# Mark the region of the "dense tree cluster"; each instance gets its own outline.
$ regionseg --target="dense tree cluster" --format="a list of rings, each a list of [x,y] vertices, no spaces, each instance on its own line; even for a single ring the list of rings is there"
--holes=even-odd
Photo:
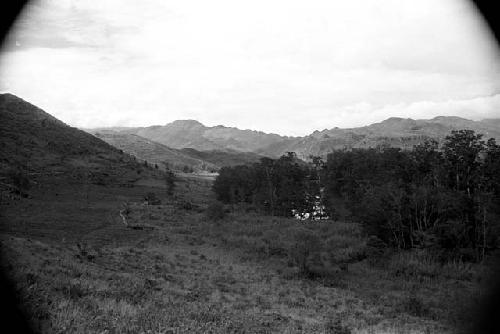
[[[319,188],[317,184],[314,171],[309,165],[297,159],[294,153],[290,153],[278,159],[262,158],[259,163],[230,167],[222,167],[213,187],[218,199],[223,202],[232,204],[239,203],[249,203],[264,212],[272,215],[291,216],[292,210],[305,211],[310,211],[313,204],[312,198],[317,194]]]
[[[394,148],[364,149],[332,152],[328,157],[324,173],[325,196],[331,207],[333,198],[342,198],[349,208],[354,218],[364,224],[368,232],[399,248],[434,247],[462,257],[477,260],[484,257],[485,252],[498,246],[498,228],[500,189],[500,148],[493,139],[484,142],[481,135],[469,130],[461,130],[451,132],[439,149],[437,141],[430,140],[414,147],[412,151],[404,151]]]
[[[291,216],[293,212],[312,212],[319,197],[331,216],[335,215],[339,203],[343,203],[354,220],[362,223],[367,233],[377,237],[383,242],[401,249],[418,248],[435,248],[448,257],[451,253],[464,259],[481,260],[488,251],[498,248],[500,231],[500,147],[493,138],[485,142],[481,135],[469,130],[451,131],[439,148],[438,141],[430,139],[409,150],[387,147],[367,149],[337,150],[328,155],[326,164],[319,158],[313,158],[311,164],[300,161],[292,152],[276,160],[265,158],[255,164],[222,168],[213,188],[219,200],[225,203],[250,203],[261,211],[272,215]]]

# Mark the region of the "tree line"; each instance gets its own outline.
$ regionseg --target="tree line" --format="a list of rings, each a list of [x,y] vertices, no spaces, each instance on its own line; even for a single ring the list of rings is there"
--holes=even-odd
[[[231,167],[224,167],[219,171],[219,175],[214,183],[213,188],[219,200],[227,204],[246,203],[252,204],[257,209],[267,214],[282,216],[290,216],[293,210],[308,210],[312,207],[310,198],[313,193],[312,184],[313,176],[308,164],[298,159],[294,153],[290,152],[278,159],[262,158],[260,162],[249,165],[242,165]]]
[[[263,158],[258,164],[222,168],[213,186],[217,199],[228,204],[248,203],[263,213],[282,216],[292,216],[294,211],[311,212],[319,198],[331,217],[336,216],[340,202],[346,207],[352,220],[362,223],[367,233],[377,237],[386,244],[400,249],[419,248],[435,248],[447,256],[451,254],[470,260],[480,260],[490,251],[498,248],[500,232],[500,147],[493,138],[485,142],[482,135],[470,130],[457,130],[450,133],[440,146],[436,140],[429,139],[409,150],[387,147],[364,149],[338,150],[328,154],[326,161],[314,156],[308,164],[298,159],[293,152],[278,159]]]

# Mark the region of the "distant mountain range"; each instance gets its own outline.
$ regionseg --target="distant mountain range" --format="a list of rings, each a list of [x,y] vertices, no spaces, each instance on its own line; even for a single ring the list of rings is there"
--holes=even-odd
[[[306,161],[311,154],[324,156],[335,149],[376,147],[380,145],[410,149],[415,145],[429,138],[434,138],[440,141],[453,130],[470,129],[483,134],[485,139],[492,138],[500,139],[500,119],[474,121],[456,117],[438,117],[428,120],[416,120],[392,117],[384,121],[367,126],[347,129],[336,128],[314,132],[305,137],[290,137],[222,126],[207,127],[195,120],[181,120],[162,126],[128,128],[118,127],[80,130],[69,126],[35,106],[11,94],[0,94],[0,169],[5,170],[13,166],[28,165],[31,170],[71,170],[84,168],[106,171],[122,169],[120,173],[137,172],[137,162],[130,161],[129,154],[163,168],[167,165],[175,170],[214,171],[222,167],[256,162],[264,156],[275,158],[290,152],[296,152],[298,157]]]
[[[223,151],[230,150],[242,152],[254,152],[263,147],[279,142],[287,138],[276,134],[269,134],[262,132],[250,130],[242,130],[232,127],[227,127],[220,125],[212,127],[208,127],[195,120],[178,120],[163,126],[158,125],[146,127],[126,128],[115,127],[90,129],[91,132],[111,131],[124,134],[132,134],[140,136],[172,148],[182,149],[183,148],[192,148],[200,151],[221,150]]]
[[[241,152],[230,150],[220,151],[216,150],[204,151],[199,151],[191,148],[175,149],[137,135],[124,132],[116,132],[108,130],[89,130],[94,135],[113,146],[150,163],[158,165],[162,169],[166,167],[179,171],[216,171],[224,166],[230,166],[250,163],[259,161],[262,156],[249,152]]]
[[[238,152],[251,152],[259,155],[271,157],[278,157],[289,152],[296,152],[299,158],[306,159],[311,155],[319,155],[323,156],[336,149],[364,148],[375,147],[382,145],[410,149],[415,145],[431,137],[441,142],[452,130],[470,129],[482,134],[487,138],[492,138],[500,139],[500,119],[490,119],[479,121],[474,121],[452,116],[440,116],[427,120],[417,120],[393,117],[381,122],[362,127],[341,129],[337,128],[316,131],[305,137],[289,137],[249,130],[242,130],[232,127],[217,126],[208,127],[195,120],[178,120],[163,126],[158,126],[130,128],[104,128],[88,130],[94,133],[109,133],[133,135],[139,136],[172,148],[181,149],[190,148],[197,151]],[[206,160],[205,155],[195,154],[197,158]]]
[[[337,128],[314,132],[310,135],[300,138],[286,139],[279,143],[273,144],[263,148],[261,152],[271,156],[280,155],[288,151],[294,151],[302,158],[306,158],[310,155],[319,155],[323,156],[335,149],[366,148],[382,146],[398,147],[404,149],[409,149],[427,139],[432,138],[441,142],[452,130],[469,129],[484,135],[484,139],[491,138],[500,139],[500,119],[494,119],[478,121],[474,121],[452,116],[441,116],[426,120],[417,120],[393,117],[381,122],[362,127],[343,129]]]

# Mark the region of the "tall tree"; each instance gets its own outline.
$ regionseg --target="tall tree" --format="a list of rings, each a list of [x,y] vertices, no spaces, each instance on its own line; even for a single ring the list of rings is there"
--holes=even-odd
[[[471,196],[474,189],[474,182],[479,175],[478,174],[480,163],[480,154],[485,148],[485,143],[481,139],[483,134],[477,134],[472,130],[453,130],[445,139],[443,146],[444,159],[449,169],[449,181],[457,191],[466,191],[468,196]]]
[[[169,169],[167,167],[165,174],[165,178],[166,192],[169,197],[173,196],[175,188],[175,173]]]

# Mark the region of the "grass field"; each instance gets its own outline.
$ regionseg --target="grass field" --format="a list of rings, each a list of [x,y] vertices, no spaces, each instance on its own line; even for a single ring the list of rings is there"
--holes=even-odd
[[[211,201],[210,178],[190,176],[178,179],[176,193],[171,199],[166,197],[162,182],[154,179],[142,180],[133,187],[121,187],[71,184],[62,179],[56,183],[41,182],[39,187],[31,191],[32,198],[23,198],[2,203],[0,224],[3,268],[14,281],[19,295],[34,327],[42,332],[57,333],[408,333],[452,333],[470,320],[472,308],[482,293],[480,281],[485,275],[480,267],[461,263],[436,264],[426,253],[385,254],[377,264],[370,264],[367,258],[351,263],[345,268],[333,266],[327,276],[305,278],[289,258],[290,231],[305,225],[297,220],[267,217],[236,210],[219,221],[207,220],[205,210]],[[335,253],[344,254],[365,248],[366,240],[358,225],[325,221],[304,226],[319,233],[324,240],[335,243]],[[131,220],[138,229],[126,228],[118,214],[124,202],[129,203]],[[143,197],[149,192],[155,192],[162,201],[160,205],[143,205]]]

